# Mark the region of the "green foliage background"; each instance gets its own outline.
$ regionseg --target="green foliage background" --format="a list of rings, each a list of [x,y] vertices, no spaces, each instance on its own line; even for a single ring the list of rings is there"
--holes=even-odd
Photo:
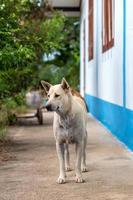
[[[79,88],[79,19],[66,17],[60,12],[54,11],[47,1],[42,1],[40,5],[39,0],[0,0],[0,110],[0,114],[6,111],[1,107],[5,104],[8,109],[15,109],[13,105],[19,106],[24,103],[22,100],[25,91],[30,87],[38,87],[41,79],[46,80],[54,84],[61,81],[62,77],[66,78],[72,87]],[[11,107],[6,105],[11,104]]]

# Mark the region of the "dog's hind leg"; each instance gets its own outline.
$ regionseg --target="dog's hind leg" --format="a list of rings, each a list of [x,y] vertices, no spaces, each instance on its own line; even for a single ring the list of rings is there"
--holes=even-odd
[[[88,170],[86,163],[86,147],[87,143],[87,139],[86,136],[83,142],[83,146],[82,157],[82,167],[81,165],[82,172],[87,172]]]
[[[64,144],[65,150],[65,167],[66,171],[71,171],[72,170],[70,166],[70,158],[69,149],[69,145],[68,144]]]
[[[56,148],[58,156],[60,168],[60,173],[59,177],[57,181],[59,184],[62,184],[66,182],[65,177],[66,177],[65,174],[65,169],[64,154],[64,144],[59,144],[57,141],[56,143]]]

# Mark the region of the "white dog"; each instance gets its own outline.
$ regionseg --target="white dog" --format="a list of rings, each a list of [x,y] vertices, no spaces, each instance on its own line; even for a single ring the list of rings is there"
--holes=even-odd
[[[54,118],[53,129],[56,141],[56,147],[59,160],[60,170],[60,174],[57,182],[61,184],[66,182],[66,177],[65,170],[70,171],[69,153],[68,144],[71,143],[75,143],[76,145],[76,171],[75,169],[76,175],[76,183],[80,183],[84,182],[81,171],[84,172],[88,171],[87,170],[86,163],[86,156],[85,149],[86,151],[87,134],[86,128],[87,120],[87,112],[86,105],[82,97],[78,93],[71,90],[66,80],[63,77],[61,84],[55,85],[54,86],[45,81],[41,81],[41,83],[44,89],[47,94],[48,100],[46,104],[46,107],[48,111],[55,111],[54,116]]]

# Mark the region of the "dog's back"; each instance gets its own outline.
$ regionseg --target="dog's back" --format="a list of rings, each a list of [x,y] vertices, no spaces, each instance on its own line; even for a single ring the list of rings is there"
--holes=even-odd
[[[87,113],[88,111],[89,113],[89,110],[84,99],[80,94],[80,93],[73,89],[71,89],[71,92],[72,94],[81,105],[84,106],[84,107]]]

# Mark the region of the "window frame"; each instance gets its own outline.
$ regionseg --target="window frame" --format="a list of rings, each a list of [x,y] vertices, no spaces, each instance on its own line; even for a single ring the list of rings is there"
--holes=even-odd
[[[107,51],[113,47],[114,45],[114,19],[115,21],[114,16],[114,0],[102,0],[102,51],[103,53]]]
[[[94,0],[88,0],[88,58],[90,62],[94,57]]]

